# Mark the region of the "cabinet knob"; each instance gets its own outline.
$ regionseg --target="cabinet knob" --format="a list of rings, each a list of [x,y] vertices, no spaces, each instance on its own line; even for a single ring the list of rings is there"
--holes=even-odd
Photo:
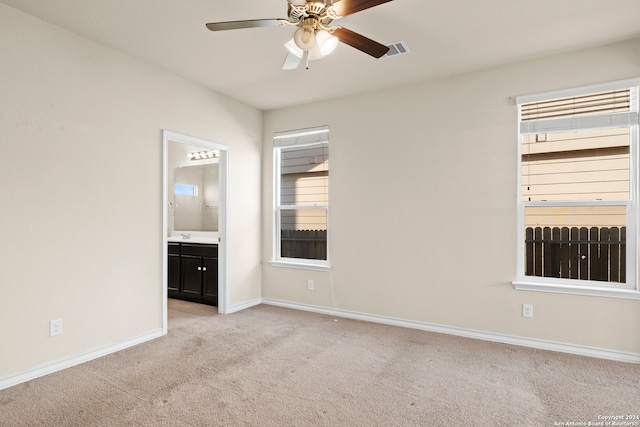
[[[198,271],[201,271],[202,269],[202,267],[198,267]]]
[[[205,271],[207,270],[206,267],[203,267],[202,270]]]

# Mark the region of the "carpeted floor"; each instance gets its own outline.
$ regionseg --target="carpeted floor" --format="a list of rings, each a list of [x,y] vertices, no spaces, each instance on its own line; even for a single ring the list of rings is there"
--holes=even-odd
[[[14,427],[23,426],[338,426],[553,426],[604,421],[601,417],[640,415],[640,365],[613,362],[351,320],[269,306],[259,306],[226,316],[217,315],[215,308],[170,299],[168,336],[122,351],[0,392],[0,426]]]

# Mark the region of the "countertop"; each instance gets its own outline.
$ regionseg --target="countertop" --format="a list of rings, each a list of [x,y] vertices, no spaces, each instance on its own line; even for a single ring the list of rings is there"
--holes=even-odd
[[[189,243],[202,244],[219,244],[219,237],[217,232],[213,233],[207,232],[192,232],[194,233],[184,232],[182,233],[172,232],[172,235],[167,238],[167,242]],[[191,236],[187,238],[183,237],[183,234]]]

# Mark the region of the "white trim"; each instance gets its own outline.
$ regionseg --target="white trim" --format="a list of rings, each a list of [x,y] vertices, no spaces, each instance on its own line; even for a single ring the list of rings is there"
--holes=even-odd
[[[162,266],[161,275],[162,285],[161,289],[162,313],[162,330],[163,334],[167,334],[168,330],[168,246],[166,242],[168,237],[167,233],[168,215],[168,158],[168,144],[167,131],[163,129],[162,151],[163,149],[162,166],[162,199],[163,203],[162,212]]]
[[[591,85],[544,92],[535,94],[516,96],[516,104],[524,104],[541,101],[566,97],[577,96],[587,94],[629,88],[635,86],[640,86],[640,77],[618,81],[602,83]]]
[[[637,256],[640,252],[640,239],[638,235],[640,220],[638,213],[638,197],[640,197],[638,186],[638,174],[640,169],[638,165],[640,162],[638,150],[639,148],[640,138],[638,126],[634,126],[630,128],[631,132],[630,137],[630,159],[636,159],[636,161],[630,161],[630,194],[636,196],[631,198],[631,203],[627,209],[627,236],[634,236],[635,246],[627,245],[632,257],[635,260],[634,265],[627,265],[627,280],[634,284],[635,290],[640,291],[640,285],[638,282],[640,267],[640,263]],[[638,86],[631,89],[632,100],[631,109],[635,111],[640,107],[640,103],[638,99],[639,93]],[[631,212],[636,213],[629,218]]]
[[[281,253],[280,247],[281,243],[281,237],[280,233],[281,227],[280,217],[278,208],[279,204],[278,198],[280,194],[279,190],[281,177],[280,170],[281,172],[280,150],[273,148],[273,162],[274,168],[272,172],[273,182],[272,200],[273,216],[273,227],[272,250],[272,257],[275,257]]]
[[[259,305],[263,302],[261,298],[257,298],[255,299],[243,302],[238,304],[234,304],[233,306],[229,306],[227,311],[226,314],[230,314],[243,310]]]
[[[517,280],[512,283],[516,290],[535,291],[554,293],[582,295],[587,296],[607,297],[625,299],[640,300],[640,291],[629,288],[613,288],[609,289],[600,287],[574,286],[568,284],[550,283],[540,283],[533,280],[530,281],[526,280]]]
[[[116,343],[99,349],[93,350],[27,370],[0,379],[0,390],[4,389],[75,366],[146,342],[164,335],[163,329],[156,329],[133,338],[121,341]]]
[[[229,171],[230,159],[230,149],[221,150],[219,166],[220,170],[219,195],[219,204],[224,207],[219,211],[219,234],[220,238],[219,251],[223,256],[223,261],[219,264],[218,278],[219,282],[218,291],[218,314],[229,314],[228,308],[230,303],[229,266],[230,266],[229,257],[229,249],[230,235],[229,218],[228,214],[229,210],[229,199],[230,177]]]
[[[167,255],[168,195],[167,189],[168,171],[168,142],[172,141],[220,151],[219,166],[219,240],[218,251],[219,257],[218,280],[218,314],[226,314],[229,301],[229,286],[228,281],[229,271],[229,226],[228,222],[229,164],[229,146],[163,129],[163,209],[162,240],[163,244],[162,253],[162,307],[163,331],[167,334],[168,326],[168,314]]]
[[[521,202],[522,194],[522,147],[521,124],[522,103],[517,103],[517,112],[518,116],[517,125],[517,156],[516,160],[517,170],[517,191],[516,195],[517,199],[516,203],[517,205],[516,232],[517,241],[516,248],[516,275],[524,274],[525,270],[525,245],[523,244],[525,235],[524,231],[525,229],[525,205]]]
[[[640,353],[635,353],[603,348],[524,337],[450,326],[432,323],[351,311],[297,303],[274,299],[263,298],[262,303],[264,304],[346,318],[428,331],[487,341],[546,350],[604,359],[630,363],[640,364]]]
[[[280,260],[272,260],[267,262],[272,266],[279,267],[299,269],[321,271],[330,271],[331,267],[328,263],[323,261],[323,264],[316,264],[309,262],[312,260],[296,261],[287,261],[292,259],[281,258]]]

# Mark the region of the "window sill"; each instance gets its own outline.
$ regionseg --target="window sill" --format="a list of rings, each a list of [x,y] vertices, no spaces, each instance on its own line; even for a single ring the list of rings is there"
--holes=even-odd
[[[617,289],[597,287],[591,287],[545,283],[522,280],[512,282],[516,290],[534,291],[591,296],[616,298],[636,300],[640,300],[640,292],[632,289]]]
[[[290,268],[299,269],[320,271],[324,271],[326,272],[330,271],[330,266],[327,264],[317,264],[308,262],[300,261],[285,261],[279,260],[277,261],[273,260],[268,262],[271,266],[278,267]]]

